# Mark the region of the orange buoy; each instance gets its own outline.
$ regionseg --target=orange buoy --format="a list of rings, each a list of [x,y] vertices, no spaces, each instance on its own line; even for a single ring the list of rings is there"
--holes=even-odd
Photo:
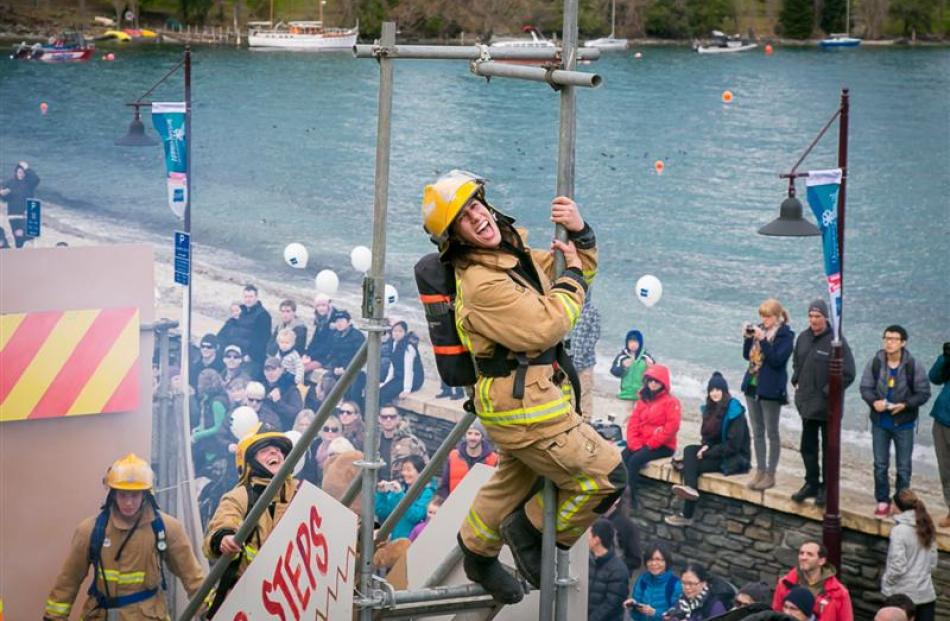
[[[654,163],[654,168],[657,174],[659,175],[663,174],[665,167],[665,163],[661,160],[656,160]]]
[[[734,94],[729,90],[724,90],[721,96],[722,102],[728,104],[732,103],[734,99]]]
[[[43,115],[46,115],[48,111],[48,105],[46,101],[40,103],[40,110]]]
[[[766,44],[764,51],[767,56],[772,54],[774,50],[773,51],[773,46],[770,44]]]
[[[107,53],[104,58],[107,61],[114,61],[115,59],[115,54],[111,52]]]

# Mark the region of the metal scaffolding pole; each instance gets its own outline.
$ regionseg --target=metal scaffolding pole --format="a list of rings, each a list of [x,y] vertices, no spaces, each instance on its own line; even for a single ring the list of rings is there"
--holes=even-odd
[[[383,296],[385,285],[386,226],[388,202],[394,67],[390,57],[391,49],[395,44],[395,22],[383,22],[378,60],[380,68],[374,202],[373,243],[371,268],[364,281],[364,302],[363,315],[366,319],[368,334],[367,386],[365,404],[366,431],[362,467],[362,504],[360,570],[360,592],[373,602],[377,595],[372,592],[374,542],[373,531],[375,516],[375,490],[379,466],[377,418],[379,407],[379,380],[381,333],[385,329]],[[366,605],[360,612],[361,621],[372,621],[373,609]]]
[[[403,515],[417,498],[434,475],[441,471],[442,465],[447,457],[475,419],[475,413],[466,411],[443,441],[439,448],[400,501],[378,530],[375,537],[377,543],[385,541]]]
[[[274,497],[279,492],[287,478],[292,476],[295,465],[304,456],[326,420],[335,409],[337,404],[356,377],[361,371],[367,359],[367,344],[363,343],[343,374],[322,403],[313,421],[303,433],[278,471],[252,507],[234,535],[236,543],[242,546],[257,526],[258,521]],[[227,567],[233,559],[233,555],[222,555],[215,563],[180,617],[178,621],[189,621],[194,618],[208,593],[218,583]]]
[[[485,77],[502,77],[522,79],[531,81],[544,82],[557,86],[578,86],[595,88],[601,84],[602,78],[597,74],[581,72],[550,69],[510,64],[503,62],[486,61],[476,60],[471,63],[471,71],[477,75]]]
[[[394,45],[385,47],[385,52],[389,58],[406,60],[410,59],[433,60],[507,60],[559,62],[561,51],[556,48],[520,48],[487,46],[483,45],[463,46]],[[377,58],[384,50],[379,44],[369,45],[354,45],[353,51],[355,58]],[[591,61],[599,59],[602,52],[597,48],[584,48],[577,51],[579,60]]]

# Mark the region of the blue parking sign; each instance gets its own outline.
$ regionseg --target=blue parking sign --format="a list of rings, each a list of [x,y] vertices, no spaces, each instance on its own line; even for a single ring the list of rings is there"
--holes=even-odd
[[[189,285],[190,277],[190,234],[180,231],[176,231],[174,235],[174,282],[185,286]]]
[[[41,201],[37,199],[27,199],[26,204],[26,235],[32,238],[39,237],[41,233]]]

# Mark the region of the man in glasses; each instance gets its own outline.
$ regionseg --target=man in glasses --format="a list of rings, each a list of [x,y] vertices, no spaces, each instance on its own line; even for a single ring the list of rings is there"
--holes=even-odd
[[[890,325],[883,332],[883,348],[876,353],[865,367],[860,384],[861,396],[870,408],[869,414],[872,424],[872,445],[874,464],[874,491],[877,504],[874,515],[883,519],[889,515],[890,503],[890,494],[888,474],[891,442],[895,446],[896,478],[896,493],[909,487],[911,478],[914,431],[919,409],[930,398],[930,386],[925,366],[917,363],[906,347],[908,332],[901,325]]]
[[[221,374],[226,384],[235,379],[242,377],[249,381],[251,379],[244,367],[243,360],[243,353],[241,347],[235,344],[228,344],[224,349],[222,358],[223,360],[223,367]]]
[[[398,477],[393,473],[394,469],[398,470],[399,462],[410,454],[418,454],[428,459],[423,442],[413,434],[409,428],[408,422],[403,420],[397,408],[390,403],[381,407],[378,417],[380,432],[379,457],[386,462],[386,467],[379,470],[379,480],[392,480]]]
[[[189,381],[192,388],[196,388],[197,384],[197,378],[201,371],[210,368],[220,373],[224,370],[224,365],[218,354],[217,348],[218,344],[217,336],[211,332],[203,336],[199,346],[200,356],[195,359],[193,359],[189,370]]]

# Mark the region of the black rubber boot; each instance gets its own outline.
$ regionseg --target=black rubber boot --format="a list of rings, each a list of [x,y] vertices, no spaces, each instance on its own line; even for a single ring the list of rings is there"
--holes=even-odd
[[[529,520],[522,506],[503,520],[500,527],[502,537],[510,548],[517,567],[529,584],[536,588],[540,588],[541,578],[542,546],[542,535]]]
[[[520,602],[524,596],[522,585],[513,575],[506,570],[496,557],[487,557],[476,554],[468,550],[459,539],[459,545],[463,553],[463,568],[467,578],[480,585],[498,602],[508,605]]]

